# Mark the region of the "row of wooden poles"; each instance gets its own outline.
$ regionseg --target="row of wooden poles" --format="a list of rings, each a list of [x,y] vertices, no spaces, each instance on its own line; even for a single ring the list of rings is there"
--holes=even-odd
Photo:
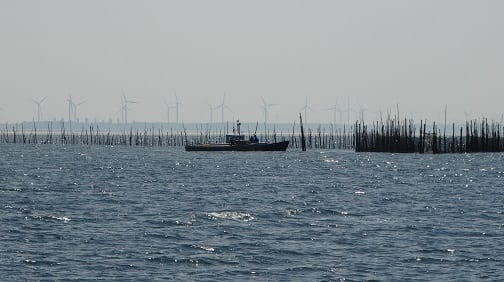
[[[421,119],[420,124],[408,119],[389,118],[385,121],[375,122],[370,125],[357,121],[354,126],[340,128],[330,127],[328,131],[320,126],[313,130],[309,128],[304,130],[303,134],[297,131],[297,126],[293,125],[292,132],[277,132],[274,128],[272,132],[263,132],[257,136],[262,140],[272,142],[290,140],[289,147],[298,149],[303,147],[303,135],[306,149],[354,149],[358,152],[426,153],[504,152],[504,128],[502,124],[497,122],[490,122],[486,119],[467,121],[464,126],[457,127],[453,122],[450,126],[445,125],[441,127],[434,122],[430,125]],[[205,143],[225,143],[226,128],[218,129],[206,129],[202,126],[192,133],[188,133],[184,130],[164,130],[152,128],[122,130],[118,132],[102,131],[96,126],[83,127],[79,132],[65,130],[64,122],[55,132],[51,122],[43,133],[35,127],[25,131],[23,125],[13,125],[0,129],[0,144],[14,143],[21,144],[69,144],[120,146],[183,146],[188,144]]]
[[[447,127],[446,123],[442,128],[434,122],[429,126],[425,121],[421,120],[419,130],[417,131],[418,124],[412,120],[391,118],[384,122],[376,122],[369,126],[362,122],[357,121],[354,127],[355,147],[355,151],[360,152],[381,152],[404,153],[432,153],[436,154],[445,153],[499,152],[504,152],[504,136],[500,135],[504,132],[503,124],[496,122],[490,122],[485,118],[478,120],[467,121],[464,126],[456,127],[453,122],[448,128],[451,132],[446,133]]]
[[[226,129],[206,129],[202,126],[192,133],[188,133],[184,130],[164,130],[152,128],[137,129],[129,128],[114,133],[109,130],[103,131],[97,126],[84,127],[79,131],[66,131],[63,123],[58,131],[53,129],[52,123],[48,123],[48,128],[42,132],[35,127],[29,130],[25,130],[23,125],[13,125],[0,129],[0,144],[14,143],[21,144],[34,144],[95,145],[117,146],[121,145],[128,146],[184,146],[188,144],[221,143],[225,142]],[[308,128],[305,132],[305,144],[308,149],[353,149],[355,138],[352,127],[336,128],[332,125],[328,131],[320,126],[313,130]],[[257,134],[260,140],[271,142],[276,142],[290,140],[289,148],[302,148],[302,137],[295,124],[291,132],[277,132],[274,128],[272,132],[265,132]]]

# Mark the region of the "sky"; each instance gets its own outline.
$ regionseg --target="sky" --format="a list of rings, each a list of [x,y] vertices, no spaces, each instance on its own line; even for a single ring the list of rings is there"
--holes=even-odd
[[[37,101],[47,97],[41,105],[41,120],[68,120],[68,97],[78,104],[76,117],[81,120],[121,120],[121,93],[134,103],[129,104],[128,121],[149,122],[176,121],[176,93],[179,103],[179,121],[198,122],[220,121],[222,112],[218,107],[225,100],[224,120],[239,119],[246,122],[264,122],[264,103],[268,104],[268,121],[272,123],[292,123],[302,112],[307,122],[321,123],[342,122],[363,118],[369,122],[398,112],[409,118],[442,121],[446,107],[448,120],[459,121],[485,116],[498,121],[504,112],[504,16],[504,1],[428,0],[337,1],[261,0],[168,1],[88,0],[84,1],[50,0],[43,1],[0,0],[0,123],[37,120]]]

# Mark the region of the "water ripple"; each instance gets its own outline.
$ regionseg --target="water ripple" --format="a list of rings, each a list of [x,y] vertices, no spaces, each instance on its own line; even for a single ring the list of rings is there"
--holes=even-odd
[[[119,280],[240,281],[244,280],[277,281],[295,280],[299,281],[372,280],[394,281],[411,280],[500,280],[503,275],[504,232],[503,213],[504,192],[501,188],[504,154],[417,155],[357,153],[344,151],[265,153],[214,153],[188,154],[179,148],[25,145],[4,144],[0,148],[0,250],[0,272],[4,281],[63,280]]]

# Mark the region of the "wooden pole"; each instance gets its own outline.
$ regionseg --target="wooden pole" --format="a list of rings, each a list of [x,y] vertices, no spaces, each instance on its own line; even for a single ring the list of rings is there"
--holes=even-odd
[[[305,138],[303,125],[301,113],[299,114],[300,120],[301,136],[301,141],[302,151],[306,151],[306,142]]]

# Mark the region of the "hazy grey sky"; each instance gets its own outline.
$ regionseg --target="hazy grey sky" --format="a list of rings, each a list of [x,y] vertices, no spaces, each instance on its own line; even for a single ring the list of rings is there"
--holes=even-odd
[[[473,117],[486,113],[488,117],[500,119],[504,103],[504,1],[441,1],[390,1],[296,1],[292,0],[272,1],[127,1],[123,0],[85,1],[50,0],[42,1],[0,0],[0,123],[29,120],[36,116],[36,106],[32,99],[48,98],[42,105],[44,121],[68,117],[66,99],[71,94],[75,102],[86,100],[78,109],[79,118],[120,119],[121,88],[125,90],[127,98],[140,102],[130,106],[129,121],[166,121],[166,111],[163,99],[174,105],[173,88],[177,91],[181,104],[180,119],[186,122],[207,122],[210,118],[209,105],[218,106],[227,88],[226,103],[235,113],[226,112],[226,119],[239,118],[248,122],[263,121],[261,96],[269,103],[279,104],[270,108],[270,120],[276,122],[293,122],[304,105],[306,96],[312,110],[308,112],[308,120],[314,122],[333,122],[333,112],[329,110],[338,101],[339,109],[346,110],[348,101],[354,110],[365,109],[365,118],[376,120],[380,111],[395,110],[397,102],[403,114],[440,120],[447,104],[449,119],[465,119],[465,113]],[[213,119],[220,120],[220,111],[214,110]],[[171,120],[175,121],[175,111],[171,109]]]

